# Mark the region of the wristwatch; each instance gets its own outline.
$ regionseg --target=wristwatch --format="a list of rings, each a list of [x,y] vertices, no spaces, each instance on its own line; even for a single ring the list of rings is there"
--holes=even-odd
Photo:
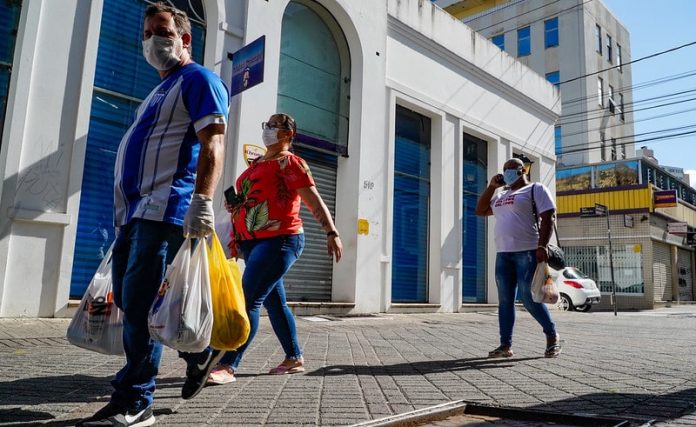
[[[327,238],[332,236],[339,237],[339,235],[337,231],[333,230],[326,233]]]

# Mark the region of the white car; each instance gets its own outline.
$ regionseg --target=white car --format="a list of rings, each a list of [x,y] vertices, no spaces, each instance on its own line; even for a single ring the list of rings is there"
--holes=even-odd
[[[571,311],[576,310],[586,312],[590,310],[593,304],[598,304],[601,298],[601,294],[594,280],[590,278],[575,267],[567,267],[560,270],[550,269],[551,275],[554,279],[560,294],[558,308],[565,311]]]

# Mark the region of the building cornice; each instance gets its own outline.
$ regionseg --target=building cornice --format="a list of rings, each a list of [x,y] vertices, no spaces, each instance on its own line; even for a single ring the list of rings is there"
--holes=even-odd
[[[550,121],[556,120],[559,115],[555,111],[536,101],[505,81],[495,76],[458,55],[454,52],[446,48],[439,43],[423,34],[416,29],[403,22],[396,17],[388,15],[388,30],[392,33],[400,35],[409,41],[447,60],[465,73],[460,73],[463,75],[468,74],[475,78],[500,90],[501,95],[527,107]]]

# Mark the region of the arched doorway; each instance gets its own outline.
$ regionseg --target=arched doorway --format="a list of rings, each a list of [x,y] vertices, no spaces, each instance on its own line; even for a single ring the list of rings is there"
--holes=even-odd
[[[136,110],[141,102],[160,81],[158,73],[143,58],[141,48],[143,15],[147,6],[155,2],[144,0],[104,0],[97,60],[84,167],[70,291],[70,297],[81,297],[114,238],[113,215],[113,174],[116,152],[121,138],[131,124]],[[167,3],[187,12],[192,24],[192,46],[193,60],[202,63],[206,35],[204,9],[201,0],[168,0]]]
[[[282,20],[278,101],[277,110],[291,115],[297,120],[298,132],[294,145],[296,153],[307,160],[322,197],[333,214],[336,197],[336,176],[338,157],[347,155],[350,76],[350,56],[345,36],[335,18],[314,0],[293,0],[287,6]],[[306,246],[303,255],[286,277],[285,282],[289,301],[329,301],[331,297],[333,263],[326,253],[326,235],[304,206],[301,213],[305,226]]]

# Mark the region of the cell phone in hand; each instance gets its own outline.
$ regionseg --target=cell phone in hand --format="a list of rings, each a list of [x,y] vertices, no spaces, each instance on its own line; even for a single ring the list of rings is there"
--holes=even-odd
[[[229,205],[233,205],[236,203],[237,197],[234,184],[233,184],[224,191],[224,195],[225,199]]]
[[[501,185],[504,185],[505,183],[504,179],[502,175],[498,174],[497,176],[496,174],[496,182]]]

